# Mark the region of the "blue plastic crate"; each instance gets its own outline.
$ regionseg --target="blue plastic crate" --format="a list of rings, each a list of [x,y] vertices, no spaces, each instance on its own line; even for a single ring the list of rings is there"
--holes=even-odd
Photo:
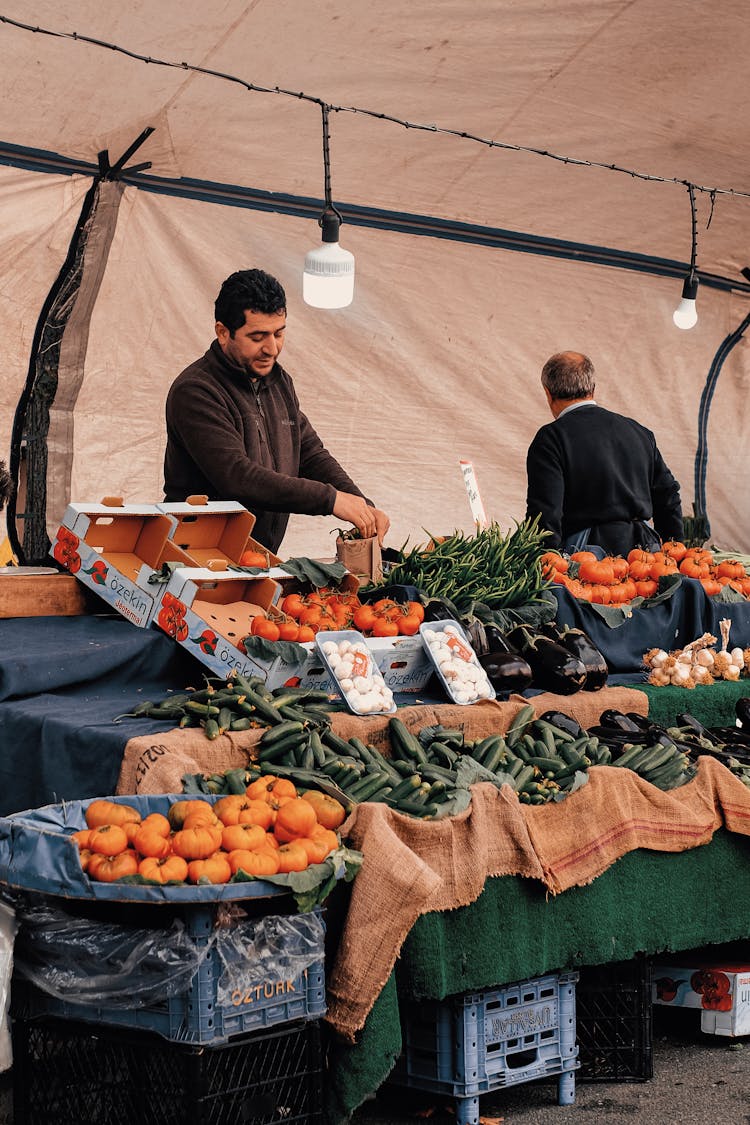
[[[27,1020],[52,1017],[114,1027],[137,1028],[154,1032],[171,1041],[207,1046],[226,1042],[229,1038],[292,1021],[322,1018],[326,1011],[324,949],[321,939],[319,957],[298,976],[277,979],[258,974],[258,967],[249,961],[247,972],[224,1003],[219,1002],[218,987],[223,968],[221,958],[214,943],[184,992],[140,1007],[98,1006],[61,1000],[14,976],[12,987],[12,1008],[14,1016]],[[184,911],[185,928],[198,946],[209,943],[214,928],[216,912],[212,907],[198,906]]]
[[[579,1067],[576,1039],[575,995],[576,971],[548,975],[486,991],[470,993],[440,1001],[415,1001],[402,1005],[401,1016],[404,1049],[390,1080],[395,1084],[454,1096],[459,1125],[474,1125],[479,1119],[479,1095],[505,1087],[558,1075],[558,1103],[573,1104],[575,1089],[574,1071]]]

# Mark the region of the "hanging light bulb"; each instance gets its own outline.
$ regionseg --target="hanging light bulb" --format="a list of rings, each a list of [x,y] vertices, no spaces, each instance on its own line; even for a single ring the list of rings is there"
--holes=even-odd
[[[695,198],[695,189],[693,183],[686,183],[691,211],[691,255],[689,271],[684,282],[680,301],[673,314],[673,322],[678,328],[686,330],[691,328],[697,323],[698,317],[696,307],[696,299],[699,281],[696,271],[697,243],[697,216]]]
[[[353,301],[355,266],[355,261],[352,253],[340,246],[338,239],[341,220],[334,208],[326,208],[319,221],[322,229],[322,244],[306,253],[303,277],[303,301],[312,307],[330,309],[347,307]]]
[[[686,330],[691,328],[697,323],[698,317],[696,306],[696,299],[699,281],[697,277],[691,273],[684,281],[681,299],[673,314],[673,322],[678,328]]]
[[[313,307],[327,309],[344,308],[352,303],[354,288],[354,256],[339,245],[338,238],[342,218],[332,202],[329,142],[329,106],[321,102],[324,174],[324,210],[318,221],[322,229],[322,244],[306,254],[303,276],[303,301]]]

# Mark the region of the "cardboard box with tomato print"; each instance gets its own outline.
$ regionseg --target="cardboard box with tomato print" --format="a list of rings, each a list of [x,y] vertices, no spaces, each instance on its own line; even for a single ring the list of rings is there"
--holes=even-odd
[[[67,507],[51,548],[53,558],[84,584],[93,590],[116,610],[138,627],[149,625],[159,598],[158,588],[148,583],[148,576],[159,568],[164,547],[173,528],[174,520],[155,505],[125,505],[117,497],[98,504],[72,503]]]
[[[225,677],[235,671],[244,676],[260,676],[267,678],[279,658],[266,660],[248,655],[242,645],[243,638],[250,634],[254,617],[268,614],[278,596],[278,584],[268,576],[253,577],[233,571],[177,567],[161,589],[159,603],[153,616],[153,624],[164,631],[215,673]]]
[[[233,501],[208,501],[206,496],[191,496],[183,503],[159,503],[157,508],[174,519],[174,525],[163,553],[162,561],[189,567],[202,567],[221,563],[225,569],[228,563],[267,568],[277,565],[281,561],[280,557],[252,538],[251,533],[256,521],[255,516],[240,504]]]
[[[655,964],[653,971],[653,1003],[666,1006],[699,1009],[701,1013],[701,1028],[703,1032],[726,1036],[750,1035],[750,964],[721,964],[694,961],[676,965],[673,960],[668,964]]]
[[[382,637],[366,636],[366,641],[387,686],[398,692],[421,692],[432,675],[432,665],[418,634],[413,636]],[[322,661],[315,642],[305,642],[300,647],[307,651],[304,661],[295,668],[280,662],[274,667],[267,682],[270,688],[292,685],[328,691],[333,694],[338,694],[335,682]],[[282,608],[286,595],[309,592],[311,588],[283,571],[274,569],[269,572],[281,587],[275,603]],[[345,593],[357,594],[360,583],[354,574],[346,574],[337,588]]]

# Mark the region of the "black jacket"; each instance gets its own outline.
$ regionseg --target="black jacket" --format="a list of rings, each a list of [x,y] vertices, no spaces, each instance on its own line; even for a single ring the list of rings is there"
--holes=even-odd
[[[577,407],[539,430],[530,445],[527,456],[527,517],[539,515],[541,525],[551,531],[549,546],[562,546],[568,537],[585,528],[593,528],[589,542],[598,543],[610,550],[625,553],[639,541],[632,529],[633,521],[647,521],[653,517],[654,527],[662,539],[681,538],[683,533],[679,485],[666,465],[657,447],[653,433],[635,421],[592,404]],[[597,528],[605,533],[605,525],[616,525],[608,540],[606,534],[597,534]]]
[[[207,352],[179,375],[169,390],[166,405],[167,443],[164,463],[165,499],[169,502],[183,502],[189,494],[207,495],[210,500],[236,500],[256,515],[253,537],[275,553],[282,542],[290,512],[314,515],[331,515],[337,491],[363,495],[321,441],[300,407],[291,378],[277,362],[267,376],[252,380],[243,369],[229,361],[215,340]]]

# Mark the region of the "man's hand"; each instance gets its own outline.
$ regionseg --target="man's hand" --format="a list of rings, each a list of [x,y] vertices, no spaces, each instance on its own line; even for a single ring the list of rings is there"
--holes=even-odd
[[[385,513],[368,505],[362,497],[338,491],[333,509],[333,515],[354,525],[364,539],[377,535],[380,544],[391,525],[389,519]]]

